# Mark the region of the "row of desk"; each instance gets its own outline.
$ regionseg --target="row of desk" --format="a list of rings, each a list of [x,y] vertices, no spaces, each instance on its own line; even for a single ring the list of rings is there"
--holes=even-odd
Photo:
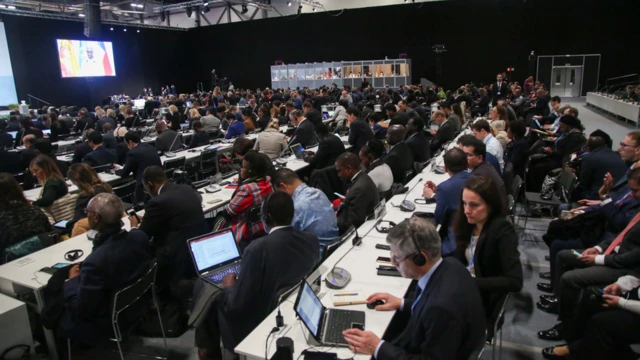
[[[587,105],[591,105],[614,115],[625,119],[625,122],[629,120],[635,123],[636,127],[639,127],[640,111],[640,105],[620,100],[597,93],[588,92],[586,101]]]

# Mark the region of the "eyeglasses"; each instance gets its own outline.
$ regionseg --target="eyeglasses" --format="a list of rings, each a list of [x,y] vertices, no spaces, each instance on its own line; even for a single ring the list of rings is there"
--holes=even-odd
[[[620,147],[623,148],[629,147],[634,148],[639,147],[637,146],[630,145],[623,143],[625,142],[620,142]]]
[[[399,260],[398,259],[395,255],[392,254],[390,258],[392,264],[399,264],[411,257],[415,255],[416,254],[411,254]]]

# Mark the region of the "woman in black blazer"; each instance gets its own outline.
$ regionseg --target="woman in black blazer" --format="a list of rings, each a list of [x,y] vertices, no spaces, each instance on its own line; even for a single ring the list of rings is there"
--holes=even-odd
[[[511,140],[507,145],[506,151],[504,157],[505,163],[511,163],[513,167],[513,171],[514,175],[518,175],[524,180],[525,169],[527,160],[528,159],[529,145],[525,137],[526,131],[526,126],[524,122],[519,120],[517,120],[510,123],[507,131],[507,135]]]
[[[169,110],[165,115],[165,121],[170,129],[175,131],[179,131],[181,129],[180,120],[180,115],[178,110],[176,106],[175,105],[171,105],[169,106]]]
[[[504,216],[504,211],[497,186],[490,178],[480,177],[473,177],[464,186],[460,204],[456,213],[454,224],[454,232],[458,246],[454,254],[469,270],[476,280],[482,299],[488,326],[494,322],[498,312],[497,308],[509,292],[519,292],[523,285],[523,275],[518,248],[518,240],[514,227]]]

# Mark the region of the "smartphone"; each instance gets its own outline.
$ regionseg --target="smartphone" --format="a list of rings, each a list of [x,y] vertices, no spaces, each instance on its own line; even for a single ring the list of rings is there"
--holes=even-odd
[[[605,294],[605,292],[603,288],[596,287],[595,289],[598,293],[602,294]]]
[[[582,254],[578,252],[574,249],[571,250],[574,255],[576,255],[576,257],[578,257],[582,256]]]
[[[386,276],[401,277],[401,274],[396,270],[393,271],[387,270],[378,269],[377,271],[377,275],[382,276]]]
[[[67,220],[61,220],[53,225],[54,227],[62,229],[65,229],[68,222]]]
[[[390,246],[388,245],[380,244],[376,244],[376,249],[386,250],[390,250]]]
[[[57,263],[50,267],[46,267],[39,270],[41,272],[43,272],[51,275],[55,274],[58,269],[68,266],[71,263]]]
[[[134,217],[138,222],[139,224],[141,221],[134,209],[129,209],[127,212],[127,213],[130,217]]]
[[[391,263],[391,259],[388,257],[380,257],[382,256],[378,257],[376,261],[379,263],[386,263],[390,264]]]
[[[345,199],[345,196],[336,192],[334,192],[334,196],[335,195],[339,198],[343,200]]]
[[[397,268],[393,266],[379,265],[378,266],[377,270],[397,271]]]

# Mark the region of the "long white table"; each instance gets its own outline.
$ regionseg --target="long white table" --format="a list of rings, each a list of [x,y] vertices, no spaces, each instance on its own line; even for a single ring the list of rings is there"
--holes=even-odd
[[[30,190],[24,191],[25,197],[29,200],[35,200],[39,198],[42,188],[38,187]],[[113,174],[107,173],[98,173],[99,176],[103,182],[110,183],[122,179],[121,177]],[[78,188],[68,180],[66,182],[68,186],[68,192],[73,193],[78,192]]]
[[[602,95],[598,93],[588,92],[586,101],[587,105],[593,106],[612,114],[634,122],[637,128],[639,126],[640,112],[640,105],[627,102]]]

